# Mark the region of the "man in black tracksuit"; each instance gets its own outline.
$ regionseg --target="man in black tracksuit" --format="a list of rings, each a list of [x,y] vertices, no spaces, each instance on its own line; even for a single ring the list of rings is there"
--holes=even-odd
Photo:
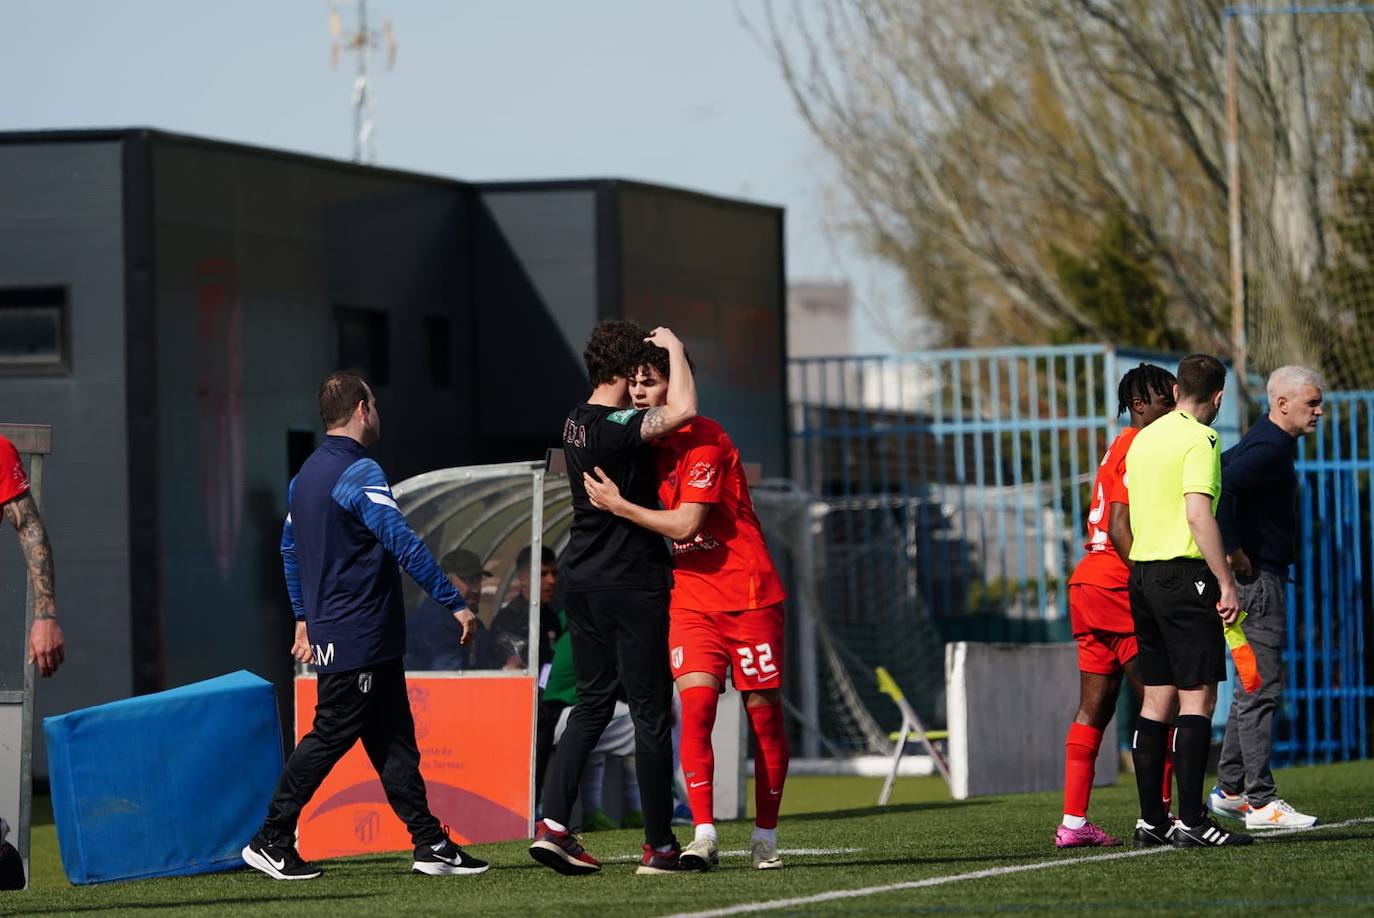
[[[402,661],[406,643],[400,567],[456,617],[464,644],[471,639],[474,616],[401,514],[381,469],[365,450],[380,436],[380,420],[371,390],[357,373],[335,372],[322,382],[316,399],[327,437],[291,482],[281,546],[287,584],[297,624],[292,653],[299,662],[312,662],[319,677],[313,730],[301,739],[287,762],[261,829],[241,852],[246,863],[276,880],[304,880],[320,876],[320,870],[300,858],[294,846],[299,814],[335,764],[360,738],[395,813],[406,823],[415,846],[413,872],[434,875],[464,875],[484,872],[488,865],[455,845],[428,807]]]
[[[672,806],[671,681],[667,643],[671,561],[662,537],[592,506],[583,484],[583,472],[613,479],[626,499],[656,509],[657,472],[651,444],[691,420],[696,414],[695,386],[682,343],[665,327],[650,334],[628,322],[608,320],[595,328],[583,353],[593,391],[589,399],[574,408],[565,423],[563,440],[574,509],[572,530],[560,571],[577,680],[577,704],[545,774],[542,815],[530,852],[535,860],[567,875],[599,871],[601,865],[578,841],[568,824],[585,764],[612,715],[617,692],[624,691],[636,729],[636,770],[642,796],[646,843],[637,874],[663,874],[681,871],[678,846],[670,827]],[[628,382],[645,339],[669,351],[671,371],[667,405],[644,410],[629,408]]]

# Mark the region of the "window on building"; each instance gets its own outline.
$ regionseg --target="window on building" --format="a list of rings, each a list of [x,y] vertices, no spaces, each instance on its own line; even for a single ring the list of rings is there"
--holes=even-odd
[[[373,388],[389,385],[390,370],[389,359],[389,316],[385,311],[352,307],[339,307],[335,310],[338,335],[338,368],[356,371],[362,375]]]
[[[447,390],[452,388],[452,343],[450,318],[442,316],[428,316],[423,319],[423,325],[429,359],[430,383],[436,389]]]
[[[0,288],[0,373],[11,375],[66,373],[70,371],[69,316],[66,290],[60,287]]]

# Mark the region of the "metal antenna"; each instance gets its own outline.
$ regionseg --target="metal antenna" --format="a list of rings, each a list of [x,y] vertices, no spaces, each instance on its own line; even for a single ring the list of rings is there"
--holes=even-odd
[[[341,51],[357,53],[357,72],[354,83],[353,104],[354,125],[353,158],[355,162],[372,164],[376,162],[374,97],[369,68],[371,51],[385,48],[388,70],[394,66],[398,46],[390,18],[383,19],[381,30],[370,30],[367,23],[367,0],[360,0],[356,3],[358,16],[356,29],[345,33],[342,21],[342,9],[349,4],[344,0],[327,0],[330,9],[329,28],[333,41],[330,55],[331,67],[337,67]]]

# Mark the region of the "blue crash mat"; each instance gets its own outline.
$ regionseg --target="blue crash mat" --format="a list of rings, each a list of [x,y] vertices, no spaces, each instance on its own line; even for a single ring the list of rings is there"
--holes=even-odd
[[[253,674],[241,671],[166,691],[88,708],[44,719],[53,809],[64,872],[73,884],[205,873],[241,866],[240,851],[261,823],[284,761],[273,685]]]

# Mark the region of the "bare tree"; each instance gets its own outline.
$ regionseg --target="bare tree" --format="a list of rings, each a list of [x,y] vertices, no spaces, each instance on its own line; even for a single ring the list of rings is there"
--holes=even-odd
[[[803,118],[835,162],[869,249],[903,269],[919,307],[945,330],[947,343],[1032,342],[1068,327],[1105,339],[1113,332],[1066,293],[1053,265],[1052,248],[1087,253],[1108,220],[1123,217],[1146,242],[1169,305],[1168,320],[1201,349],[1228,353],[1230,316],[1222,0],[965,0],[955,3],[903,0],[766,0],[758,16],[746,19],[775,56]],[[1312,17],[1273,14],[1244,21],[1237,64],[1246,166],[1245,196],[1255,255],[1267,272],[1268,320],[1279,328],[1301,321],[1302,299],[1292,292],[1324,274],[1331,256],[1330,189],[1342,173],[1344,120],[1331,117],[1334,104],[1354,105],[1374,54],[1367,17],[1318,24]]]

